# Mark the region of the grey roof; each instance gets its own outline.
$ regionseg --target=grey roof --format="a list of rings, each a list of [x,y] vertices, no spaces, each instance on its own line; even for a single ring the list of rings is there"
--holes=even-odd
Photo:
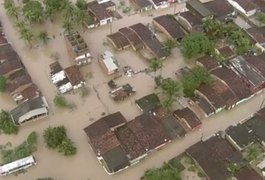
[[[15,124],[20,124],[19,122],[19,118],[29,112],[35,110],[42,108],[47,108],[47,107],[43,100],[43,97],[38,97],[33,99],[32,99],[21,104],[12,110],[10,112],[12,118]]]
[[[210,10],[202,3],[198,0],[190,0],[186,2],[186,7],[190,10],[195,10],[200,16],[205,17],[213,15],[213,12]]]
[[[250,84],[255,87],[260,85],[264,83],[265,79],[261,74],[260,74],[246,62],[243,58],[244,57],[239,56],[231,60],[230,61],[234,68],[247,79]]]
[[[148,95],[141,98],[135,101],[135,102],[143,112],[147,112],[147,113],[153,109],[160,105],[160,101],[157,95],[153,93],[153,94]]]
[[[150,6],[152,6],[152,3],[150,1],[146,0],[129,0],[138,6],[140,7],[138,8],[144,8]]]
[[[129,166],[129,160],[126,155],[121,146],[119,146],[103,154],[102,156],[108,169],[108,172],[113,173],[126,167]]]

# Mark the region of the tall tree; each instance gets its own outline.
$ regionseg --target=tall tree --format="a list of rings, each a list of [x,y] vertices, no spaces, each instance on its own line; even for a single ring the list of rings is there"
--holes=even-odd
[[[70,32],[74,30],[74,26],[72,22],[73,21],[67,20],[65,20],[63,25],[64,31],[64,32],[69,34]]]
[[[9,16],[14,17],[18,20],[20,8],[14,5],[16,4],[12,1],[14,0],[4,0],[4,7],[6,11]]]
[[[164,47],[167,53],[170,54],[171,54],[171,51],[176,45],[177,44],[175,39],[172,39],[171,38],[167,39],[164,43]]]
[[[25,4],[22,9],[24,17],[30,22],[41,22],[43,19],[43,14],[44,16],[42,4],[38,1],[34,0],[31,0],[26,3]]]
[[[151,60],[150,58],[149,64],[149,68],[153,73],[154,71],[154,75],[156,78],[156,72],[163,67],[163,66],[162,62],[158,59],[156,58],[152,58]]]
[[[74,13],[74,20],[75,18],[74,22],[78,25],[81,26],[79,25],[83,25],[89,23],[91,21],[91,17],[88,13],[87,10],[79,9],[80,8],[75,8]]]
[[[32,42],[33,42],[35,37],[33,33],[29,28],[25,27],[24,29],[21,29],[20,34],[21,35],[20,38],[26,41],[30,46],[31,48],[32,46]]]
[[[0,75],[0,92],[4,92],[6,88],[6,78],[5,77]]]
[[[77,0],[76,3],[76,7],[82,10],[86,10],[87,8],[87,4],[85,0]]]

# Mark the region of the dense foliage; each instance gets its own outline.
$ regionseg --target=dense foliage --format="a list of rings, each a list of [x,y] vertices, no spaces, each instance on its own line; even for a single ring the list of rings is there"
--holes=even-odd
[[[184,93],[186,97],[190,97],[194,96],[194,91],[202,84],[208,84],[212,82],[212,78],[209,73],[206,69],[198,66],[198,67],[193,68],[191,73],[187,75],[186,75],[182,78],[183,92]]]
[[[55,105],[56,106],[62,108],[68,107],[68,104],[65,98],[62,96],[57,95],[57,96],[54,97],[53,101]]]
[[[181,42],[181,50],[184,56],[184,57],[189,58],[195,57],[202,54],[210,54],[212,53],[214,48],[213,43],[207,36],[201,33],[193,33],[195,34],[190,34],[184,37],[182,41]]]
[[[24,4],[24,5],[22,9],[24,17],[30,22],[41,22],[43,19],[43,8],[40,2],[35,0],[31,0]]]
[[[175,169],[171,168],[168,164],[164,164],[161,168],[151,169],[147,170],[144,175],[141,179],[142,180],[181,180],[181,178],[179,172]]]
[[[2,110],[0,114],[0,132],[3,132],[5,134],[16,134],[18,130],[17,125],[16,127],[12,120],[9,113],[3,110]]]
[[[6,88],[6,78],[5,77],[0,75],[0,92],[4,92]]]
[[[36,150],[37,140],[37,136],[36,132],[32,132],[28,137],[26,141],[24,141],[24,142],[13,149],[3,149],[1,150],[2,160],[3,163],[8,163],[16,160],[19,159],[26,157],[30,155]]]
[[[55,149],[57,149],[65,155],[67,156],[76,154],[76,152],[77,150],[72,141],[68,138],[66,134],[66,130],[64,126],[60,126],[56,127],[50,127],[46,129],[45,130],[43,135],[45,144],[46,144],[48,148]]]

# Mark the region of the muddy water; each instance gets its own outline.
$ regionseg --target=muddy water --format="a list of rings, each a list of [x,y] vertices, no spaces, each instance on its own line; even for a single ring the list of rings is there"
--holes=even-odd
[[[216,131],[242,119],[256,110],[261,102],[261,97],[257,97],[250,102],[229,112],[222,113],[217,116],[204,121],[204,126],[202,130],[191,134],[185,138],[170,144],[158,152],[154,153],[148,158],[139,164],[113,176],[108,176],[98,162],[94,154],[88,144],[83,128],[90,124],[102,116],[102,113],[113,113],[120,110],[129,121],[141,113],[134,104],[135,100],[154,91],[154,84],[151,76],[143,73],[139,74],[132,78],[123,76],[115,81],[119,85],[126,83],[130,83],[137,91],[135,95],[125,101],[120,103],[116,103],[111,100],[108,94],[109,90],[106,83],[112,78],[106,75],[99,66],[96,60],[99,53],[111,48],[103,45],[106,36],[110,31],[110,27],[106,26],[92,31],[82,32],[95,59],[92,64],[82,68],[82,72],[86,77],[88,87],[90,91],[88,96],[82,99],[78,92],[66,95],[67,98],[75,103],[77,108],[73,111],[56,109],[52,104],[52,99],[56,94],[56,90],[49,80],[49,64],[54,61],[50,57],[51,53],[57,52],[61,55],[59,61],[63,67],[68,67],[72,63],[67,54],[63,39],[60,35],[62,32],[61,25],[46,23],[46,27],[35,25],[33,30],[48,29],[49,34],[56,37],[51,39],[48,46],[40,46],[29,49],[24,42],[20,40],[17,32],[10,21],[5,14],[1,3],[0,8],[0,18],[3,24],[6,35],[13,46],[21,57],[34,82],[36,83],[47,99],[51,107],[51,112],[49,118],[38,122],[31,123],[20,128],[19,134],[15,136],[0,135],[0,145],[10,141],[14,145],[21,143],[32,130],[36,131],[39,135],[39,143],[38,150],[34,155],[38,162],[37,166],[29,169],[28,172],[17,177],[11,176],[4,178],[10,180],[15,179],[28,180],[32,180],[38,177],[45,177],[50,176],[58,180],[135,180],[139,179],[145,170],[155,166],[159,166],[166,161],[185,150],[186,148],[200,139],[202,135],[207,136]],[[77,156],[67,158],[56,152],[45,148],[41,135],[43,130],[49,126],[63,125],[66,127],[70,138],[75,142],[78,149]],[[129,65],[135,70],[145,69],[148,65],[144,60],[139,58],[134,52],[128,49],[114,54],[122,66]],[[164,66],[162,70],[163,76],[169,77],[173,77],[176,69],[184,66],[183,60],[176,48],[172,56],[164,62]],[[119,28],[131,25],[138,22],[151,23],[152,16],[144,15],[133,15],[114,22],[112,28],[113,32],[117,31]],[[16,106],[6,94],[0,94],[0,109],[10,109]],[[161,11],[158,11],[157,14],[173,13],[173,8]],[[176,8],[182,9],[182,6]]]

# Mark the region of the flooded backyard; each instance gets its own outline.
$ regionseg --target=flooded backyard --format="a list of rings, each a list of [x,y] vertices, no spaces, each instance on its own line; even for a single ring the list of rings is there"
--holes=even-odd
[[[49,64],[55,61],[51,58],[51,54],[58,52],[59,56],[59,62],[65,68],[73,63],[68,56],[62,35],[63,31],[60,24],[46,23],[45,27],[52,38],[47,46],[36,45],[31,49],[19,38],[19,34],[14,27],[14,22],[10,21],[6,15],[2,4],[0,4],[0,19],[2,22],[6,36],[20,56],[33,80],[46,98],[50,106],[50,114],[48,118],[22,126],[16,136],[0,135],[0,144],[4,144],[11,141],[14,147],[24,141],[28,134],[33,131],[37,132],[39,136],[38,141],[38,149],[34,154],[38,164],[30,169],[23,175],[4,177],[8,180],[33,180],[39,177],[52,177],[57,180],[138,180],[147,168],[158,167],[166,161],[183,152],[186,148],[200,140],[245,118],[257,110],[258,110],[263,99],[263,93],[253,98],[249,101],[227,112],[223,112],[208,119],[203,120],[203,125],[202,130],[188,134],[185,138],[176,141],[167,145],[138,164],[120,173],[110,176],[106,174],[89,145],[88,141],[83,129],[103,115],[120,111],[128,121],[141,114],[141,112],[136,106],[134,102],[137,99],[154,92],[154,82],[153,78],[150,74],[142,73],[137,74],[132,77],[123,76],[115,80],[118,85],[122,85],[128,83],[136,90],[136,94],[121,102],[114,102],[109,96],[109,89],[107,82],[113,78],[106,75],[97,62],[98,55],[106,50],[112,50],[116,58],[121,66],[130,66],[137,71],[142,70],[148,67],[148,63],[137,55],[131,48],[118,52],[114,52],[110,46],[106,46],[106,35],[110,33],[110,26],[101,27],[97,29],[81,32],[94,58],[92,64],[82,67],[81,70],[86,79],[89,94],[83,98],[78,91],[64,96],[73,102],[77,107],[72,110],[62,110],[54,107],[52,101],[57,92],[56,87],[49,81]],[[48,126],[64,125],[70,138],[74,141],[77,147],[77,154],[72,157],[65,157],[56,151],[47,149],[43,141],[42,134],[43,130]],[[163,62],[164,66],[161,73],[164,77],[170,77],[174,78],[174,72],[185,65],[183,58],[180,54],[179,50],[175,48],[171,56]],[[146,24],[152,22],[152,17],[147,14],[141,15],[135,15],[127,16],[117,21],[113,21],[112,30],[114,33],[120,28],[132,25],[139,22]],[[11,110],[15,105],[7,94],[0,94],[0,109]],[[157,15],[169,13],[173,13],[173,7],[160,11],[155,14]],[[34,30],[45,28],[35,25]],[[176,10],[181,10],[184,5],[180,5]]]

